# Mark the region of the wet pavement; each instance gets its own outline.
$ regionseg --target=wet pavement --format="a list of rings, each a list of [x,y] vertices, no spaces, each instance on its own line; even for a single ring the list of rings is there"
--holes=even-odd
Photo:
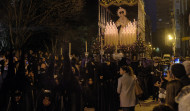
[[[135,111],[152,111],[155,106],[159,105],[159,102],[157,101],[153,101],[152,98],[150,98],[147,100],[139,102],[141,103],[141,107],[139,104],[137,106],[136,104]]]

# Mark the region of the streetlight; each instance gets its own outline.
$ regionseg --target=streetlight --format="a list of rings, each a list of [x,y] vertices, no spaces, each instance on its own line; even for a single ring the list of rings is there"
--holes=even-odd
[[[170,35],[168,35],[169,40],[173,40],[173,37]]]
[[[150,50],[150,52],[148,51],[148,53],[147,53],[150,58],[152,58],[152,51],[153,51],[152,46],[149,41],[148,45],[148,49]]]

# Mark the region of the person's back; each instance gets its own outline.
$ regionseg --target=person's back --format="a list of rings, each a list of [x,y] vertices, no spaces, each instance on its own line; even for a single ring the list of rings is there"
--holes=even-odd
[[[122,66],[120,69],[120,74],[123,76],[118,79],[118,84],[117,91],[119,95],[120,93],[120,107],[124,108],[123,109],[123,111],[127,111],[129,110],[134,111],[135,106],[137,102],[136,100],[135,89],[135,79],[132,68],[128,66]]]
[[[122,86],[121,90],[120,97],[123,97],[123,99],[128,99],[123,101],[129,101],[127,102],[129,106],[133,106],[131,105],[135,104],[135,102],[130,100],[129,98],[137,98],[135,96],[135,92],[134,88],[135,86],[135,82],[133,77],[128,75],[125,75],[120,78]]]

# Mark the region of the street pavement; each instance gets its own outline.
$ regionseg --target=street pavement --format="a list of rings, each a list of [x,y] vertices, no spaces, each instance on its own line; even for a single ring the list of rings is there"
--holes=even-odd
[[[152,111],[155,106],[159,105],[159,102],[157,101],[153,101],[151,97],[150,98],[144,101],[140,101],[141,105],[138,104],[137,106],[136,104],[135,111]],[[95,111],[95,109],[93,108],[85,108],[84,111]],[[121,110],[120,110],[118,111],[123,111]]]
[[[155,106],[159,105],[159,102],[157,101],[153,101],[152,98],[150,98],[147,100],[139,102],[141,103],[141,107],[139,104],[137,106],[136,104],[135,111],[152,111]]]

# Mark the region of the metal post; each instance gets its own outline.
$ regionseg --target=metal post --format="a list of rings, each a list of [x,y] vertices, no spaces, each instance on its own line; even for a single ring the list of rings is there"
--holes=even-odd
[[[175,42],[174,40],[173,47],[173,52],[175,58]]]
[[[64,104],[63,101],[63,96],[61,96],[61,111],[63,111]]]
[[[11,101],[12,97],[10,95],[8,104],[7,109],[6,111],[9,111],[11,106]]]
[[[36,111],[35,102],[34,98],[34,94],[33,89],[31,93],[32,93],[32,98],[33,106],[33,110]]]

